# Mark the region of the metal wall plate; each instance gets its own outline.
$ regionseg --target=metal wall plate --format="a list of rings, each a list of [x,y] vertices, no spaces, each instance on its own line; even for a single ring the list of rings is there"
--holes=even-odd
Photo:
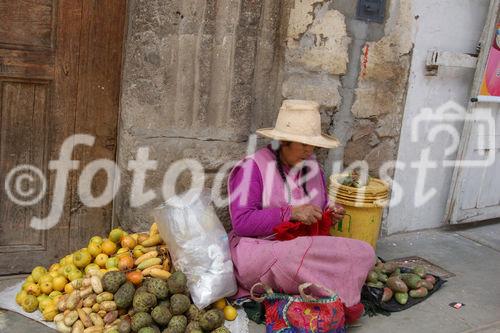
[[[357,11],[356,18],[360,20],[382,23],[384,22],[385,14],[386,0],[358,0]]]

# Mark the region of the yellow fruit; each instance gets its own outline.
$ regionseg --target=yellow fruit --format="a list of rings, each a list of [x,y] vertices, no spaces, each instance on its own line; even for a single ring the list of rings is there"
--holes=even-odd
[[[54,278],[52,282],[52,284],[54,291],[62,292],[68,282],[68,280],[63,276],[59,276],[55,278]]]
[[[38,300],[38,307],[41,312],[43,312],[45,308],[49,305],[53,305],[53,300],[47,297],[48,298],[43,298],[42,300]]]
[[[34,283],[27,286],[26,291],[29,295],[38,296],[41,294],[41,290],[39,285]]]
[[[46,274],[42,276],[39,279],[38,284],[40,285],[46,282],[50,282],[54,279],[53,278],[50,274]]]
[[[49,294],[49,298],[53,300],[55,298],[58,296],[62,295],[62,292],[60,291],[55,290],[53,291]],[[64,287],[63,288],[64,290]]]
[[[108,259],[109,258],[107,254],[101,253],[95,258],[94,263],[98,265],[98,266],[102,268],[106,266],[106,262]]]
[[[135,233],[131,234],[130,233],[130,237],[131,237],[137,242],[139,234]]]
[[[69,277],[67,276],[73,271],[75,271],[79,269],[73,264],[66,264],[68,265],[64,266],[64,272],[63,272],[65,277]]]
[[[34,276],[30,275],[26,278],[26,282],[34,283],[35,282],[33,277]]]
[[[83,277],[83,275],[82,271],[78,270],[76,270],[69,273],[68,276],[69,281],[73,281],[79,279]]]
[[[102,245],[101,245],[103,253],[107,254],[109,256],[113,255],[117,250],[117,245],[113,242],[110,240],[104,240]]]
[[[224,299],[220,299],[213,304],[213,307],[217,309],[222,310],[226,307],[227,304],[225,299],[223,298]]]
[[[73,264],[73,254],[70,254],[66,256],[65,259],[65,265],[72,264]]]
[[[98,236],[95,236],[90,239],[89,243],[94,243],[98,245],[101,245],[103,241],[102,237]]]
[[[60,295],[55,296],[52,300],[53,300],[54,304],[58,304],[59,301],[63,295],[62,294]]]
[[[58,274],[64,276],[65,276],[65,267],[66,267],[65,265],[61,265],[57,271]]]
[[[82,269],[84,268],[91,263],[92,259],[92,258],[91,254],[87,251],[83,250],[79,250],[81,251],[76,252],[73,257],[73,262],[76,266],[77,268]]]
[[[60,267],[61,265],[59,263],[55,263],[51,265],[49,269],[49,272],[57,271]]]
[[[58,273],[58,271],[53,271],[49,272],[49,275],[53,278],[60,276],[61,274]]]
[[[118,243],[123,235],[123,230],[120,228],[116,228],[112,230],[111,231],[108,238],[113,242],[116,243]]]
[[[58,314],[58,310],[56,305],[54,304],[50,304],[46,306],[42,313],[45,321],[53,321],[55,316]]]
[[[21,287],[22,290],[26,290],[28,286],[32,284],[36,284],[37,283],[25,281],[22,285],[22,289]]]
[[[133,253],[134,258],[138,258],[144,254],[143,249],[144,251],[144,247],[142,245],[138,245],[136,246],[135,246],[132,253]]]
[[[74,292],[74,287],[69,283],[65,285],[64,290],[65,294],[70,294],[73,290]]]
[[[88,246],[88,251],[91,255],[91,256],[95,258],[98,255],[102,252],[101,244],[97,244],[97,243],[90,242]]]
[[[123,247],[119,249],[118,250],[116,253],[116,257],[120,258],[121,257],[125,255],[129,255],[130,253],[129,249],[127,248],[123,248]]]
[[[22,304],[23,310],[30,313],[36,311],[38,307],[38,302],[37,298],[33,295],[27,295],[24,299]]]
[[[33,278],[35,283],[38,283],[39,279],[44,275],[48,272],[47,271],[44,267],[40,266],[38,266],[34,268],[31,274]]]
[[[229,321],[232,321],[236,319],[237,315],[237,311],[233,306],[229,305],[226,305],[223,310],[224,314],[224,318]]]
[[[118,267],[114,267],[107,269],[107,272],[115,271],[119,271]]]
[[[46,281],[40,284],[40,286],[41,292],[47,295],[50,294],[53,290],[53,288],[52,281]]]
[[[107,269],[103,268],[101,268],[101,273],[104,274],[107,272]]]
[[[16,294],[16,303],[21,306],[22,306],[24,299],[28,294],[27,293],[25,290],[22,290]]]
[[[116,257],[110,257],[106,262],[106,267],[108,270],[112,268],[118,268],[119,259]]]

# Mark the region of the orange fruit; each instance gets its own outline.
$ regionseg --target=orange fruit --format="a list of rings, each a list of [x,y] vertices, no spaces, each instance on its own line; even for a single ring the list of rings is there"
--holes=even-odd
[[[123,255],[125,256],[121,256],[118,260],[118,268],[122,271],[129,270],[133,268],[134,266],[134,259],[128,255]]]
[[[125,248],[132,249],[137,245],[135,240],[133,237],[129,236],[123,236],[120,243],[122,248]]]
[[[222,299],[220,299],[214,303],[213,302],[213,307],[216,309],[223,310],[227,304],[226,305],[226,301],[223,297]]]
[[[143,277],[142,272],[138,270],[134,271],[133,271],[126,274],[127,280],[134,284],[135,285],[139,285],[142,283]]]
[[[107,240],[104,240],[101,246],[102,250],[102,252],[108,255],[109,256],[113,255],[117,250],[117,245],[113,242],[111,240],[105,239]]]

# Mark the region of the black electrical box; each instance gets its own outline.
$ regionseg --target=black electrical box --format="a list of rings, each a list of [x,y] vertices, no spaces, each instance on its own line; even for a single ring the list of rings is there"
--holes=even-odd
[[[358,0],[357,11],[357,19],[366,21],[370,21],[380,23],[384,23],[386,0]]]

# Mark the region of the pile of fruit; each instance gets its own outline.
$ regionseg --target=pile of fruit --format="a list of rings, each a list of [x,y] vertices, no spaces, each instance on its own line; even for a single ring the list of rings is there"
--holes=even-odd
[[[369,287],[383,289],[383,293],[382,302],[388,302],[394,299],[398,304],[405,305],[408,301],[409,297],[414,298],[425,298],[433,288],[436,283],[436,277],[430,274],[427,274],[423,266],[416,266],[407,273],[403,273],[396,263],[383,263],[379,260],[376,265],[369,273],[366,280],[366,285]]]
[[[211,309],[200,310],[192,303],[186,283],[186,276],[180,271],[175,272],[171,269],[168,249],[159,234],[155,223],[147,233],[129,234],[119,228],[113,229],[106,240],[98,236],[91,238],[87,247],[66,256],[47,270],[40,266],[33,269],[16,296],[16,302],[27,312],[41,311],[45,321],[54,321],[59,332],[93,333],[152,332],[174,333],[179,332],[230,332],[223,326],[224,320],[234,320],[237,314],[235,309],[223,299],[213,304]]]

